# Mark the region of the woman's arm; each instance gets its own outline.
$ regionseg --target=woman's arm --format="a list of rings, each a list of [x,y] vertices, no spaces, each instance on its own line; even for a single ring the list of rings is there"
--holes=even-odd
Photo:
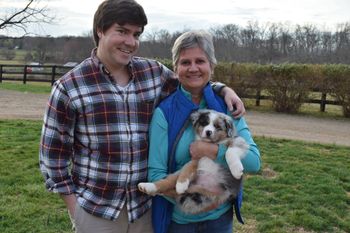
[[[149,148],[148,171],[148,181],[153,182],[159,180],[167,176],[168,174],[168,127],[167,122],[161,110],[157,108],[154,113],[151,122],[149,132]]]
[[[149,148],[148,171],[148,182],[154,182],[164,178],[168,175],[168,125],[166,120],[161,110],[158,107],[154,112],[150,126],[149,141],[150,143]],[[163,193],[163,194],[168,201],[175,203],[174,199],[176,194],[175,190]]]

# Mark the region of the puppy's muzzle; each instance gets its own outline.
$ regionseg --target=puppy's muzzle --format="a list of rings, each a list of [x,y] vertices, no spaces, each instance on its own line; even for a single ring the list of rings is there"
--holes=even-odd
[[[210,138],[213,133],[211,130],[207,130],[205,133],[206,137],[209,138]]]

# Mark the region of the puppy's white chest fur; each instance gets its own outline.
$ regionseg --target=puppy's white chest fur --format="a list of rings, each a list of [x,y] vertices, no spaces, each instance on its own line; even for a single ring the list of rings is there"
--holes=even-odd
[[[220,166],[212,160],[207,157],[204,157],[199,160],[198,165],[197,172],[200,173],[205,171],[207,173],[213,174],[213,175],[218,173],[220,169]]]

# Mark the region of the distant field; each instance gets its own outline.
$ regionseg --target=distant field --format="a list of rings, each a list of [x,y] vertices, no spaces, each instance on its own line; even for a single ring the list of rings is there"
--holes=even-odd
[[[15,50],[15,52],[16,54],[14,59],[10,60],[9,60],[5,58],[0,55],[0,64],[23,64],[25,63],[24,58],[27,52],[28,51],[22,50]]]

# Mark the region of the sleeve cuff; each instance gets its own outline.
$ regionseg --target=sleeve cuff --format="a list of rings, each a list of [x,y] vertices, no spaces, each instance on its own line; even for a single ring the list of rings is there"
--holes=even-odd
[[[52,179],[48,179],[45,184],[46,184],[46,187],[50,192],[57,193],[65,195],[69,195],[70,194],[75,193],[75,186],[72,181],[73,180],[68,180],[57,183],[55,183]]]
[[[216,94],[220,95],[223,88],[227,86],[223,83],[219,82],[212,82],[211,85],[213,89]]]
[[[227,150],[227,147],[225,145],[219,144],[218,152],[217,153],[217,157],[215,161],[218,163],[222,164],[226,163],[225,154]]]

